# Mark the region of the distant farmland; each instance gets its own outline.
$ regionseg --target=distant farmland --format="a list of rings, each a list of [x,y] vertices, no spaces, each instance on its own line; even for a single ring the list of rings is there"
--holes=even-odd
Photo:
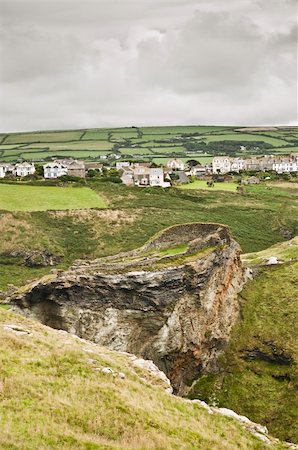
[[[72,157],[89,161],[98,161],[108,158],[113,161],[118,154],[118,159],[132,159],[153,161],[157,163],[163,163],[170,158],[195,159],[203,163],[209,162],[215,154],[242,156],[256,154],[285,154],[298,152],[298,127],[242,128],[218,126],[169,126],[167,127],[139,127],[100,129],[53,131],[0,134],[0,161],[15,162],[23,159],[42,163],[57,157]]]

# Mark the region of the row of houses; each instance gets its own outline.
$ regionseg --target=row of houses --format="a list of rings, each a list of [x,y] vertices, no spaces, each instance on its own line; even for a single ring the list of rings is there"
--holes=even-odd
[[[231,172],[239,172],[244,170],[251,171],[274,171],[278,173],[289,173],[298,171],[298,154],[292,154],[290,155],[284,155],[278,156],[269,155],[257,157],[241,158],[239,157],[233,158],[226,156],[218,156],[213,158],[212,165],[212,171],[215,175],[219,173],[223,174]]]
[[[200,177],[205,175],[216,174],[226,174],[232,172],[238,173],[242,171],[275,171],[278,173],[290,173],[298,171],[298,154],[293,154],[286,156],[266,156],[243,158],[238,157],[232,158],[228,156],[218,156],[213,158],[212,165],[205,165],[197,164],[188,168],[182,160],[178,159],[172,159],[168,161],[164,167],[152,167],[151,163],[132,163],[128,161],[116,161],[116,167],[121,177],[123,183],[127,185],[148,186],[158,186],[167,187],[171,185],[171,174],[175,173],[181,182],[186,182],[188,176]],[[55,160],[47,163],[43,165],[43,176],[47,179],[54,179],[65,175],[85,178],[87,172],[91,169],[101,171],[103,166],[101,163],[88,163],[71,158]],[[6,163],[0,163],[0,178],[10,175],[12,176],[23,177],[34,174],[36,170],[34,163],[26,162],[14,164]]]
[[[86,177],[86,172],[90,169],[101,169],[102,164],[94,163],[84,163],[84,161],[80,161],[70,158],[71,159],[57,160],[47,163],[43,165],[43,172],[44,178],[49,179],[58,178],[64,175],[74,176],[82,178]],[[4,177],[9,175],[19,177],[24,177],[29,175],[33,175],[36,171],[34,163],[27,162],[17,163],[18,164],[13,165],[9,163],[0,163],[0,178],[4,178]]]
[[[24,163],[20,163],[13,165],[9,163],[0,163],[0,178],[4,178],[6,176],[10,175],[19,177],[23,177],[25,176],[34,174],[36,169],[33,163],[31,164],[32,163],[22,162]]]

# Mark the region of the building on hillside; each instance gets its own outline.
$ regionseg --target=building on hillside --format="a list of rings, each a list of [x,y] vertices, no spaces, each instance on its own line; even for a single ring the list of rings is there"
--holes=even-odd
[[[164,182],[164,173],[163,168],[149,168],[149,182],[150,186],[163,186]]]
[[[212,169],[214,174],[222,174],[227,173],[231,171],[231,162],[229,157],[227,156],[216,156],[218,157],[214,157],[212,163]]]
[[[149,167],[142,165],[132,165],[128,167],[123,167],[119,170],[121,174],[121,179],[124,184],[128,185],[134,185],[142,187],[145,186],[152,186],[169,187],[170,183],[164,180],[164,173],[163,168],[159,168]]]
[[[122,183],[128,186],[133,186],[134,184],[134,175],[133,168],[129,167],[122,167],[122,169],[119,169],[120,175],[121,173],[120,177],[122,181]]]
[[[76,160],[72,158],[67,158],[69,159],[59,159],[54,162],[58,162],[63,165],[67,168],[67,175],[72,176],[83,178],[85,178],[86,174],[85,164],[84,161],[78,160]]]
[[[116,168],[118,171],[125,167],[130,167],[131,165],[132,164],[128,161],[117,161],[116,164]]]
[[[149,162],[137,162],[132,165],[135,167],[145,167],[149,168],[151,167],[151,163]]]
[[[47,164],[43,165],[44,177],[44,178],[49,179],[58,178],[64,175],[67,175],[68,171],[66,165],[63,164],[57,161],[53,161],[55,162],[48,162]]]
[[[85,169],[87,173],[89,169],[90,170],[94,170],[97,171],[101,173],[103,168],[103,164],[102,163],[94,162],[87,162],[89,163],[85,163]]]
[[[290,156],[288,157],[284,157],[274,158],[272,164],[272,170],[276,171],[278,173],[286,173],[297,172],[298,168],[297,159]]]
[[[270,171],[272,170],[278,173],[289,173],[298,171],[298,157],[295,155],[282,155],[280,156],[267,155],[256,157],[254,156],[243,159],[241,158],[230,158],[226,156],[218,157],[213,158],[212,166],[213,168],[213,173],[219,173],[238,172],[243,170],[252,171]]]
[[[240,171],[245,170],[246,166],[246,162],[245,159],[239,158],[233,158],[231,161],[231,169],[230,167],[231,172],[235,172],[239,173]]]
[[[208,172],[207,171],[206,167],[201,165],[202,164],[197,164],[197,165],[192,167],[187,173],[188,174],[191,176],[194,176],[199,177],[204,175]]]
[[[133,167],[133,176],[134,184],[138,186],[149,186],[150,184],[150,170],[148,167],[138,166],[137,167]]]
[[[4,166],[0,164],[0,178],[4,178],[5,176],[5,170]]]
[[[14,172],[14,165],[13,165],[9,163],[0,163],[0,178],[3,178],[8,175],[12,175]]]
[[[34,163],[24,162],[20,163],[17,163],[14,168],[13,174],[19,177],[23,177],[34,174],[35,172],[35,168]]]
[[[184,184],[189,183],[189,181],[190,181],[188,177],[184,171],[178,171],[176,172],[179,178],[179,183]]]
[[[166,168],[170,171],[182,170],[182,172],[185,168],[185,164],[179,159],[171,159],[173,160],[169,160],[166,165]]]

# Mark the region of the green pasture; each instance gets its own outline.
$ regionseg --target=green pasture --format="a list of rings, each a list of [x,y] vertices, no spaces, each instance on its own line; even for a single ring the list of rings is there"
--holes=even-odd
[[[94,130],[86,131],[84,135],[83,135],[81,139],[82,141],[87,140],[108,140],[110,132],[111,131],[103,129],[101,130]]]
[[[16,143],[23,143],[46,142],[53,142],[68,141],[79,140],[83,133],[83,130],[74,131],[76,130],[72,130],[68,131],[62,131],[42,132],[20,133],[13,133],[7,136],[4,142],[5,144]]]
[[[129,131],[116,132],[112,131],[111,135],[111,139],[130,139],[137,138],[138,136],[137,131],[133,131],[127,132]]]
[[[105,208],[108,206],[101,196],[89,188],[85,187],[65,187],[12,185],[0,184],[0,210],[13,211],[36,211],[57,210],[72,209],[95,208]]]
[[[33,149],[38,148],[36,149],[53,150],[109,150],[113,147],[113,143],[106,141],[94,141],[75,141],[56,143],[34,143],[22,148],[25,150],[28,149]]]
[[[179,186],[179,189],[204,189],[212,191],[215,190],[228,191],[232,192],[236,192],[238,184],[234,183],[225,182],[219,183],[214,183],[214,186],[212,187],[207,186],[207,182],[202,180],[197,180],[191,183]]]
[[[143,127],[139,129],[145,134],[155,134],[164,133],[166,134],[177,135],[195,133],[207,133],[215,131],[233,129],[229,127],[205,126],[199,126],[193,125],[195,126],[175,126],[153,127]]]
[[[165,153],[183,153],[185,152],[185,148],[181,146],[172,146],[168,147],[154,147],[152,150],[153,152],[157,154],[161,154],[161,155]]]
[[[224,141],[226,140],[244,142],[255,141],[260,141],[265,142],[274,146],[278,147],[289,144],[287,141],[267,136],[261,135],[242,133],[235,133],[233,134],[223,134],[206,136],[204,139],[206,143],[218,141]]]
[[[152,155],[152,151],[148,148],[134,147],[129,147],[125,148],[121,148],[120,150],[122,155]]]
[[[3,151],[12,149],[16,149],[20,147],[22,147],[22,143],[21,145],[19,144],[0,144],[0,151],[2,151],[3,149]]]
[[[213,158],[212,156],[202,156],[199,154],[191,154],[193,155],[189,155],[186,157],[177,158],[185,163],[189,160],[193,159],[198,161],[199,163],[203,165],[211,163],[211,162]],[[155,163],[158,164],[166,164],[170,159],[174,159],[169,156],[167,157],[155,157],[151,160]]]

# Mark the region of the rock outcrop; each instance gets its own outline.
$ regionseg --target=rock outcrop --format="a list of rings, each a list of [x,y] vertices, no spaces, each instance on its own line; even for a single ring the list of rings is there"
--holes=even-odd
[[[244,273],[240,258],[240,246],[232,239],[227,227],[217,224],[200,224],[196,223],[171,227],[157,235],[140,249],[89,262],[77,261],[68,271],[54,273],[27,287],[18,293],[11,299],[15,309],[51,327],[67,331],[115,350],[133,353],[146,359],[151,359],[169,378],[176,393],[183,394],[187,392],[188,387],[200,374],[217,370],[217,358],[224,349],[229,338],[230,331],[238,316],[239,308],[237,295],[244,281]]]

